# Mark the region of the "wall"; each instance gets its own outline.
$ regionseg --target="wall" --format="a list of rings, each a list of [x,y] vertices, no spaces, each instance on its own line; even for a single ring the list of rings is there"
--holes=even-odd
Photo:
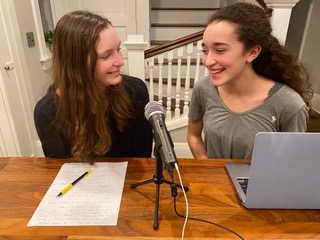
[[[17,14],[13,1],[6,0],[2,0],[0,13],[1,19],[1,42],[0,49],[2,61],[1,66],[6,66],[10,69],[3,71],[2,69],[2,76],[0,80],[3,84],[1,97],[2,95],[4,102],[5,114],[1,114],[1,123],[9,121],[11,131],[3,136],[4,142],[6,146],[12,137],[15,139],[17,149],[15,153],[11,152],[6,152],[5,155],[10,156],[32,156],[36,155],[35,149],[36,137],[32,114],[32,104],[31,102],[33,94],[30,82],[22,41],[19,30],[19,24],[17,20]]]
[[[312,0],[312,6],[309,25],[307,27],[307,32],[304,40],[302,43],[302,48],[300,52],[301,60],[306,63],[310,70],[311,76],[311,81],[313,86],[314,94],[313,104],[313,108],[320,113],[320,54],[320,33],[319,29],[320,15],[320,0]]]
[[[34,106],[35,102],[44,94],[47,86],[47,81],[48,77],[43,70],[40,61],[39,43],[37,40],[38,38],[34,21],[31,0],[13,0],[16,12],[18,24],[18,28],[20,33],[24,54],[26,57],[26,66],[27,71],[26,73],[30,79],[32,94],[30,97],[31,104]],[[27,46],[26,32],[33,32],[35,40],[35,46],[30,48]]]
[[[287,37],[286,46],[293,50],[301,60],[307,66],[310,71],[311,82],[313,87],[314,93],[314,98],[312,102],[313,106],[312,106],[316,111],[320,112],[320,69],[319,65],[320,59],[320,44],[319,46],[320,38],[319,24],[320,20],[320,0],[303,0],[296,4],[292,11],[288,33]]]

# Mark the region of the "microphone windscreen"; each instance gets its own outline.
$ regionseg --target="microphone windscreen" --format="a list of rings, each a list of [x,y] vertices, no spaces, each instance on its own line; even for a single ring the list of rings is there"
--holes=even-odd
[[[165,111],[164,113],[164,109],[162,105],[163,104],[159,104],[161,103],[154,101],[152,101],[146,104],[144,113],[145,117],[149,120],[149,117],[154,114],[157,113],[163,114],[164,115]]]

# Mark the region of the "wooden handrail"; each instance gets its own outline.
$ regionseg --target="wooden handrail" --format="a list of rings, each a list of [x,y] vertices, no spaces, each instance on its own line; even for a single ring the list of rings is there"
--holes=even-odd
[[[147,50],[145,50],[145,58],[153,57],[154,56],[173,49],[180,47],[185,45],[199,40],[202,39],[203,34],[204,30],[197,32],[186,36],[169,42],[155,47]]]
[[[197,32],[183,37],[155,47],[147,50],[146,49],[144,53],[145,59],[146,59],[157,55],[171,50],[188,44],[202,39],[204,30]],[[272,9],[267,7],[266,3],[262,0],[256,0],[256,1],[264,10],[267,17],[271,17],[272,15]]]

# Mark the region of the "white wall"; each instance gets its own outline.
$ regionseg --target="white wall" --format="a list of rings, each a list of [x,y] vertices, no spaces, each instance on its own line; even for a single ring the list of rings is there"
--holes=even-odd
[[[20,33],[24,54],[26,57],[25,61],[27,70],[26,73],[30,80],[32,92],[32,96],[30,96],[31,104],[35,105],[35,103],[45,92],[47,86],[48,78],[42,68],[40,61],[39,43],[35,25],[34,21],[33,12],[31,6],[31,0],[13,0],[14,2],[18,24],[16,27]],[[26,32],[33,32],[35,40],[35,47],[29,48],[27,44]]]

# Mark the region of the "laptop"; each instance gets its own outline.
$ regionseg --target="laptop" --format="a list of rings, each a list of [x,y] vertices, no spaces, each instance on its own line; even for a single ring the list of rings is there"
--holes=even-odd
[[[255,137],[251,164],[242,162],[226,162],[225,166],[235,188],[242,203],[246,208],[251,209],[320,209],[320,133],[282,132],[259,132]]]

